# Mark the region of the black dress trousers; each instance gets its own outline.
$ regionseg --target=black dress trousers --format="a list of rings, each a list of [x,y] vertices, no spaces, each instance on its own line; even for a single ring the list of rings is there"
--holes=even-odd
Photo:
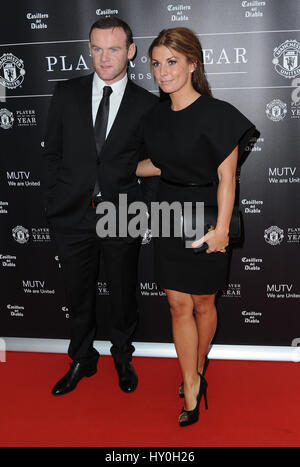
[[[132,343],[132,337],[138,323],[138,315],[136,291],[137,281],[138,261],[141,239],[128,237],[124,238],[98,238],[96,231],[97,218],[95,210],[91,206],[84,221],[78,229],[68,232],[55,232],[54,234],[59,252],[67,301],[71,319],[71,337],[68,354],[75,361],[84,361],[96,356],[97,352],[93,345],[97,329],[97,322],[96,313],[102,313],[96,307],[97,282],[100,268],[104,266],[110,294],[110,318],[111,334],[109,338],[112,343],[111,352],[117,363],[124,363],[130,361],[134,350]]]

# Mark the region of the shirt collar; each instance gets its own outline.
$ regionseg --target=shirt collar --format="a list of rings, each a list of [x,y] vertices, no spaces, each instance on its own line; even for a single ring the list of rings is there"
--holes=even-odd
[[[110,85],[109,85],[112,89],[114,95],[122,95],[124,92],[128,81],[128,77],[126,73],[125,76],[120,80]],[[100,78],[96,72],[95,71],[93,81],[96,89],[95,89],[97,94],[102,95],[102,91],[104,86],[108,85]]]

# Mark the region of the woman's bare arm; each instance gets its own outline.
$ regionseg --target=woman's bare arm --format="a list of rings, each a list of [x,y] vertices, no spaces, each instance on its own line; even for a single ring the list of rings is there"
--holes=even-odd
[[[209,247],[206,253],[210,253],[223,250],[228,245],[229,239],[228,235],[229,233],[229,228],[235,197],[236,175],[236,171],[238,155],[238,145],[234,149],[220,165],[217,170],[219,181],[217,196],[218,208],[218,218],[215,230],[209,232],[200,239],[194,242],[191,246],[196,247],[205,242],[207,243]]]
[[[236,146],[230,155],[222,162],[218,168],[218,174],[219,182],[217,195],[218,209],[218,217],[217,221],[216,230],[224,234],[228,235],[229,231],[229,227],[233,209],[235,197],[236,177],[236,171],[238,155],[238,146]]]

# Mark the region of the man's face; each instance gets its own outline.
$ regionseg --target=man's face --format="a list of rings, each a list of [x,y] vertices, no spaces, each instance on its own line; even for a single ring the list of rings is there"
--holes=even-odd
[[[89,46],[92,58],[94,68],[99,77],[108,85],[115,83],[124,77],[127,71],[127,62],[135,56],[135,44],[131,44],[128,49],[126,35],[123,29],[119,27],[116,27],[111,29],[92,29]]]

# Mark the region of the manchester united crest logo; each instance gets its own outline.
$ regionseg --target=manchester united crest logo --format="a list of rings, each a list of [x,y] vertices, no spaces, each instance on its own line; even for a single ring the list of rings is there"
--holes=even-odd
[[[8,110],[4,108],[0,109],[0,127],[4,129],[8,129],[12,128],[14,120],[13,113]]]
[[[275,99],[266,105],[266,114],[269,119],[275,122],[279,122],[279,121],[283,120],[287,113],[287,105],[279,99]]]
[[[12,234],[15,241],[21,244],[26,244],[29,239],[29,234],[28,229],[27,229],[22,226],[16,226],[16,227],[12,229]]]
[[[264,235],[265,241],[269,244],[273,246],[278,245],[282,242],[284,237],[284,233],[282,229],[276,226],[272,226],[265,230]]]
[[[4,53],[0,58],[0,74],[2,78],[0,81],[0,83],[8,89],[14,89],[21,85],[24,79],[25,73],[24,64],[23,60],[20,59],[11,53]]]
[[[278,74],[286,78],[294,78],[300,75],[300,62],[299,58],[300,50],[300,43],[295,40],[287,40],[274,49],[273,58],[272,62],[275,66],[275,70],[276,70]]]

